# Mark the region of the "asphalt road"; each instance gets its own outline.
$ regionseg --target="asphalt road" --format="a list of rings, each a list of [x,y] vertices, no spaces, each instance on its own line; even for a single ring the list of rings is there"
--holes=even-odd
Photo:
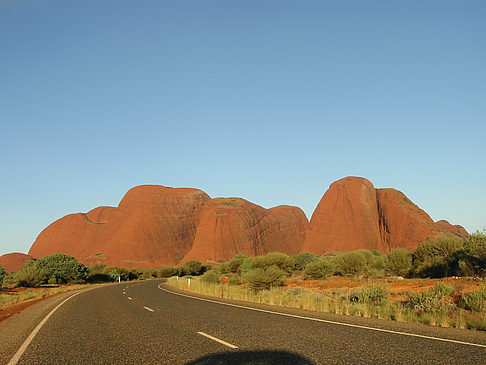
[[[82,292],[61,305],[44,324],[20,357],[19,364],[265,364],[466,364],[480,364],[486,362],[486,347],[475,346],[471,343],[486,345],[486,333],[451,329],[433,328],[417,325],[309,312],[244,303],[240,305],[281,312],[289,316],[225,305],[187,297],[165,291],[161,281],[146,281],[102,287]],[[424,337],[416,337],[390,332],[377,331],[370,328],[413,333]],[[464,343],[450,342],[427,338],[427,336],[443,338]],[[0,334],[5,333],[5,326],[9,326],[9,320],[2,322]],[[352,327],[323,321],[351,323]],[[321,321],[310,320],[296,316],[314,317]]]

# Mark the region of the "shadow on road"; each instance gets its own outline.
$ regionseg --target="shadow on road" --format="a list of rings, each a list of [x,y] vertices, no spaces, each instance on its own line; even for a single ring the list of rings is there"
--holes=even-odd
[[[234,352],[228,352],[209,355],[202,357],[185,364],[187,365],[265,365],[314,365],[314,363],[307,359],[297,354],[283,351],[238,351]]]

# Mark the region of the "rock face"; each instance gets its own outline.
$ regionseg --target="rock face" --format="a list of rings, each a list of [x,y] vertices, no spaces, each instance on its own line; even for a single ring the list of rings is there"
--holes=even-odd
[[[333,183],[320,201],[309,223],[304,213],[297,207],[283,206],[267,209],[240,198],[211,198],[201,190],[185,188],[171,188],[155,185],[138,186],[128,191],[117,207],[98,207],[87,213],[70,214],[54,222],[42,231],[30,249],[28,259],[39,258],[56,253],[65,253],[73,256],[86,265],[99,264],[146,268],[180,264],[192,260],[211,262],[231,259],[235,254],[260,255],[275,251],[291,254],[306,252],[321,254],[336,251],[348,251],[362,248],[387,252],[396,247],[401,247],[412,250],[420,243],[441,234],[446,234],[464,237],[468,235],[463,227],[452,225],[446,221],[435,222],[421,209],[414,204],[402,193],[393,189],[375,189],[371,182],[364,178],[348,177]]]
[[[357,177],[347,177],[333,183],[324,195],[313,214],[302,250],[320,254],[336,251],[349,251],[359,249],[373,249],[382,252],[388,252],[394,248],[402,247],[412,251],[420,243],[444,233],[464,237],[468,234],[463,228],[440,222],[436,223],[421,209],[414,204],[402,193],[394,189],[375,189],[371,182],[366,179]]]
[[[137,186],[128,191],[117,208],[111,207],[102,207],[96,208],[86,214],[71,214],[56,221],[43,230],[34,243],[29,252],[31,256],[38,258],[59,252],[71,255],[87,265],[98,263],[128,267],[159,267],[165,265],[173,265],[180,261],[192,246],[202,206],[211,198],[199,189],[180,188],[176,189],[153,185]]]
[[[464,237],[468,236],[468,232],[460,225],[453,225],[448,222],[448,221],[444,220],[440,220],[440,221],[435,222],[435,228],[440,232],[446,233],[450,233],[459,237]]]
[[[0,267],[2,267],[9,273],[13,271],[17,271],[24,266],[26,262],[35,260],[32,256],[21,253],[14,252],[16,253],[11,253],[0,256]]]
[[[197,260],[210,262],[220,260],[227,260],[232,258],[237,254],[245,254],[249,256],[255,256],[277,251],[289,254],[295,254],[299,252],[303,243],[308,222],[306,216],[300,208],[288,206],[280,206],[269,209],[264,208],[240,198],[214,198],[203,207],[193,246],[182,262]]]

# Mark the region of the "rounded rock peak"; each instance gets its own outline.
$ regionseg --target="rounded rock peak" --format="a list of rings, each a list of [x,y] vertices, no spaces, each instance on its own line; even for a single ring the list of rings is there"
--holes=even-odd
[[[0,266],[5,268],[4,269],[8,272],[16,271],[23,267],[26,262],[35,260],[32,256],[23,253],[15,252],[14,253],[10,253],[0,256]]]
[[[334,182],[329,186],[331,187],[329,188],[336,187],[343,185],[351,185],[360,184],[364,185],[368,188],[370,189],[374,189],[374,187],[371,181],[363,177],[353,176],[349,176],[338,180]]]
[[[185,196],[187,197],[192,196],[200,196],[205,198],[203,199],[209,199],[209,196],[201,190],[193,188],[173,188],[160,185],[142,185],[131,188],[120,201],[118,208],[137,206],[141,204],[145,204],[151,202],[161,199],[174,198]]]

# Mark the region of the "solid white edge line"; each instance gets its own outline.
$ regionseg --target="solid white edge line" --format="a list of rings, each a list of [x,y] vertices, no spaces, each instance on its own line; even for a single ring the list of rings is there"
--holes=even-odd
[[[210,335],[203,332],[197,332],[197,333],[210,339],[224,345],[233,349],[238,349],[238,347],[225,341],[219,339],[215,337]]]
[[[23,354],[44,324],[45,324],[52,314],[65,303],[72,298],[88,290],[93,288],[89,288],[78,292],[70,296],[55,307],[52,311],[47,314],[44,318],[35,328],[27,338],[7,365],[16,365],[20,359]]]
[[[465,345],[486,348],[486,345],[467,342],[423,335],[406,332],[402,332],[372,327],[328,320],[285,313],[278,312],[245,306],[221,302],[174,292],[160,287],[159,283],[158,288],[163,291],[173,294],[197,300],[244,309],[249,310],[278,315],[295,318],[331,324],[375,331],[380,332],[427,339]]]
[[[148,307],[144,306],[144,310],[145,309],[151,312],[154,312],[154,310]]]

